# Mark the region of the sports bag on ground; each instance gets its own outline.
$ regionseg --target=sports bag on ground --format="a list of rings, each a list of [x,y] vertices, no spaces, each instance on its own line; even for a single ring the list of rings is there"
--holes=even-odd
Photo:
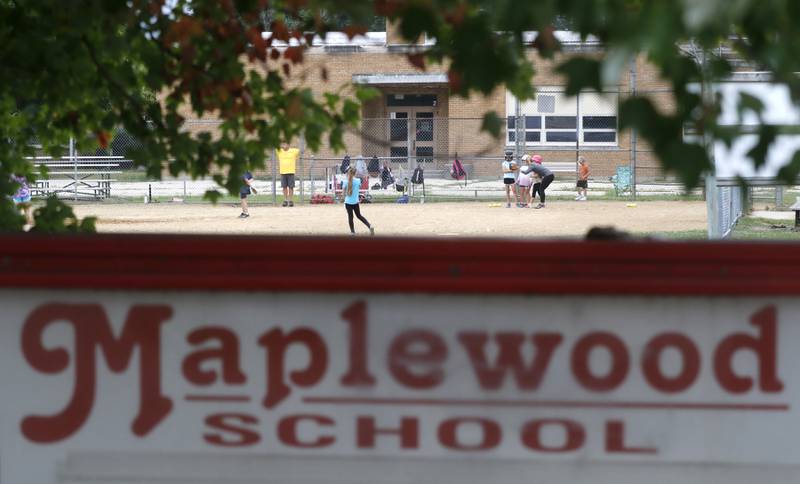
[[[461,161],[457,158],[455,158],[452,164],[450,172],[451,177],[457,180],[463,180],[466,176],[466,172]]]
[[[411,178],[411,183],[416,184],[420,184],[424,183],[424,171],[422,167],[421,166],[417,166],[414,171]]]

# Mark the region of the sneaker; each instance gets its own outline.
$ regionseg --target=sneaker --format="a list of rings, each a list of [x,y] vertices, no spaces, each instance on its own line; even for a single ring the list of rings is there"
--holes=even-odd
[[[511,204],[509,203],[507,203],[506,208],[511,208]]]
[[[289,204],[289,202],[285,200],[284,200],[282,204],[282,207],[287,207]]]
[[[288,204],[289,207],[293,207],[294,205],[293,201],[289,201]]]
[[[355,232],[351,232],[350,235],[350,236],[354,236],[357,234]]]
[[[583,201],[587,201],[587,196],[583,195],[585,196],[580,196],[582,197],[578,200]]]
[[[577,195],[574,200],[577,201],[581,200],[582,199],[582,195]]]
[[[539,203],[536,207],[533,208],[537,209],[541,209],[546,207],[545,206],[543,203]]]
[[[374,226],[370,226],[369,229],[371,237],[372,236],[376,235],[375,234]]]
[[[247,213],[241,213],[238,218],[242,219],[250,217],[249,216],[249,214]]]

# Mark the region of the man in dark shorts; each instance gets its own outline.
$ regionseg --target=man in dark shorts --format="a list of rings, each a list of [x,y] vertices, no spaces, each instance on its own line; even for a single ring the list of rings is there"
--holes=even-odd
[[[252,185],[254,181],[252,173],[246,170],[242,177],[242,181],[243,183],[240,189],[240,196],[241,202],[242,212],[239,217],[243,219],[249,217],[248,204],[247,199],[248,195],[257,193],[256,189]]]
[[[295,182],[296,165],[300,154],[299,149],[295,148],[290,148],[288,143],[283,142],[277,152],[281,182],[281,186],[283,190],[284,200],[282,204],[283,207],[294,207],[293,196]]]

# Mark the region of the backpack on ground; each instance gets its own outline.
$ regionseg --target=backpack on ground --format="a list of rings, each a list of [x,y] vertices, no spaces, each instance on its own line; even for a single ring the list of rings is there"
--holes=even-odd
[[[395,182],[394,176],[392,175],[391,171],[388,166],[384,166],[381,172],[380,177],[381,179],[380,188],[384,189]]]
[[[345,175],[350,166],[351,162],[350,156],[349,155],[345,155],[341,163],[340,168],[340,172]]]
[[[369,175],[374,177],[379,175],[381,170],[379,160],[377,156],[373,156],[370,160],[368,164],[368,171]]]
[[[457,180],[463,180],[466,176],[466,172],[460,160],[456,157],[453,162],[451,168],[450,173],[451,177]]]
[[[421,166],[417,166],[414,170],[412,174],[411,181],[412,184],[420,184],[424,183],[424,171],[422,167]]]
[[[407,195],[403,195],[397,199],[396,203],[401,204],[408,204],[409,202],[409,196]]]

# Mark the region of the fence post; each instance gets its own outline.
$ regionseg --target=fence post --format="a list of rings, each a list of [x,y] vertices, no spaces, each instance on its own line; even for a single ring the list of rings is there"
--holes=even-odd
[[[73,183],[74,201],[78,201],[78,169],[75,144],[74,138],[70,137],[69,146],[69,155],[73,164],[73,170],[74,176]]]
[[[631,147],[630,168],[631,176],[630,185],[631,199],[635,200],[637,195],[636,193],[637,187],[636,169],[637,161],[637,133],[635,127],[632,127],[630,132],[631,140]],[[631,61],[630,70],[629,87],[631,96],[635,96],[637,92],[637,73],[636,56]]]
[[[414,158],[414,162],[412,167],[412,152],[413,148],[412,143],[412,134],[416,135],[414,130],[413,132],[413,122],[410,116],[407,119],[407,173],[413,173],[413,171],[416,166],[416,158]],[[414,184],[409,182],[409,196],[412,197],[414,196]]]
[[[580,150],[581,130],[582,126],[581,107],[581,98],[582,92],[578,92],[576,99],[576,145],[575,166],[576,180],[578,175],[578,160],[580,156]]]
[[[303,133],[299,138],[300,149],[299,166],[297,170],[297,174],[299,174],[300,187],[299,192],[299,203],[303,204],[304,196],[304,188],[305,174],[304,170],[305,166],[305,138]]]
[[[521,125],[522,119],[521,108],[521,104],[518,98],[515,97],[515,159],[518,163],[521,159],[523,152],[522,139],[523,128]]]
[[[273,205],[277,205],[277,193],[276,189],[277,169],[277,160],[276,151],[274,148],[272,151],[272,191]]]

